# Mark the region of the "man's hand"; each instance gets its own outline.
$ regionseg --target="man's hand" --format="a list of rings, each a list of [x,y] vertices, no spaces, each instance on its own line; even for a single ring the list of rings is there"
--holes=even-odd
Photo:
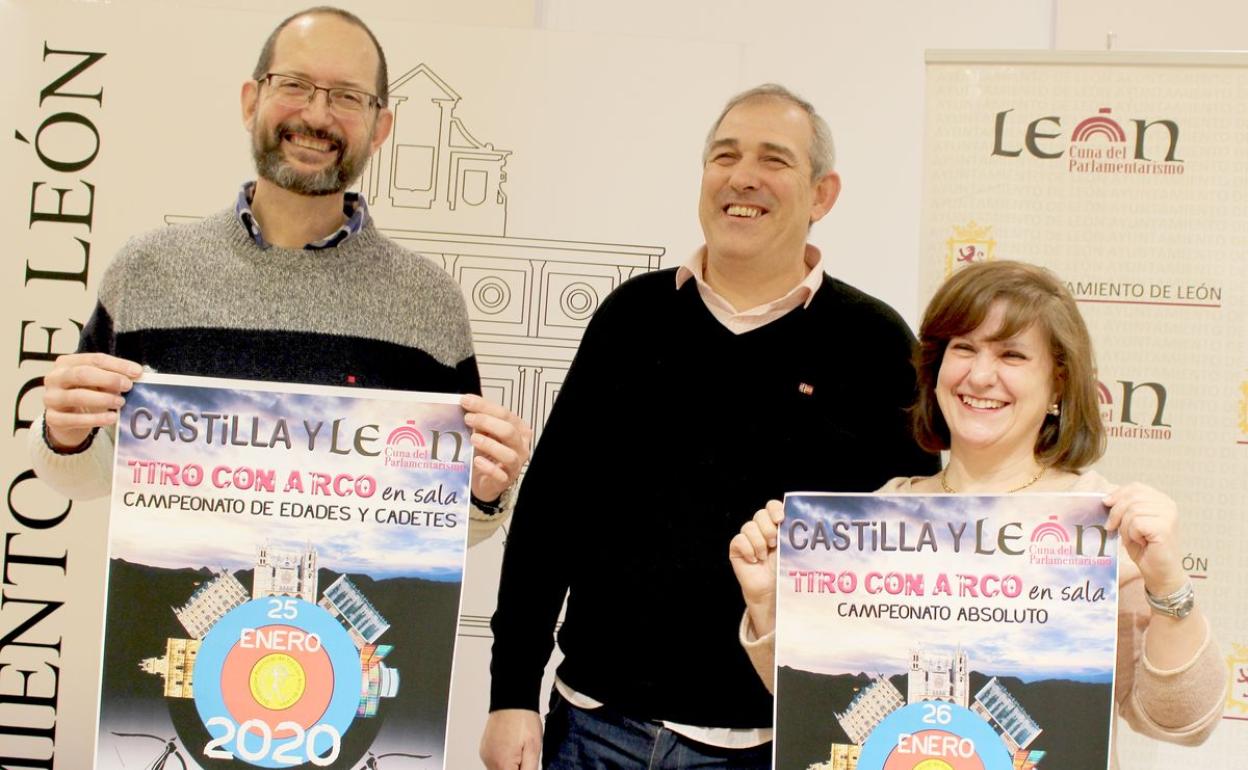
[[[542,728],[540,716],[537,712],[525,709],[501,709],[490,713],[482,738],[479,754],[487,770],[537,770],[542,742]]]
[[[57,357],[53,368],[44,378],[44,402],[48,438],[53,447],[62,450],[71,450],[83,444],[93,429],[113,424],[124,401],[121,394],[128,392],[142,373],[142,367],[138,363],[101,353],[76,353]]]
[[[757,511],[752,519],[742,526],[740,533],[733,538],[729,546],[729,559],[740,586],[755,634],[761,638],[775,629],[777,539],[779,534],[779,524],[784,520],[784,510],[782,501],[770,500],[764,508]]]
[[[503,406],[489,402],[480,396],[469,394],[461,397],[460,404],[468,412],[464,421],[473,431],[471,439],[475,452],[471,485],[473,495],[484,502],[495,502],[516,479],[530,455],[532,431],[521,418]]]

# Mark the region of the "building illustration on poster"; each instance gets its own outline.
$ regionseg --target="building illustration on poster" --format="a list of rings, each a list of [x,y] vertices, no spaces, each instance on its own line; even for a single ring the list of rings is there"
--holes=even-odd
[[[971,699],[969,695],[970,667],[967,653],[959,647],[944,655],[917,647],[911,650],[905,697],[890,679],[882,674],[873,675],[870,684],[860,690],[843,712],[832,713],[852,743],[832,743],[828,761],[810,765],[809,770],[856,770],[863,745],[875,729],[890,715],[907,705],[926,702],[946,702],[968,709],[983,719],[1000,736],[1017,769],[1025,770],[1038,767],[1045,751],[1028,751],[1028,747],[1043,731],[997,677],[993,677]]]
[[[309,543],[302,553],[273,550],[267,542],[260,546],[252,578],[252,598],[291,597],[317,604],[339,622],[360,651],[361,705],[357,717],[376,716],[378,698],[396,696],[400,680],[399,672],[386,666],[381,660],[394,648],[374,643],[391,626],[347,575],[338,576],[317,602],[315,572],[308,578],[300,578],[302,566],[309,565],[315,571],[316,549]],[[165,697],[194,698],[194,664],[203,639],[230,611],[246,603],[247,595],[242,584],[234,574],[222,570],[211,580],[200,586],[183,607],[172,609],[193,639],[167,638],[164,657],[143,659],[139,665],[144,672],[163,677]],[[289,676],[286,669],[276,666],[272,672],[275,683]],[[275,570],[274,563],[285,566]]]
[[[200,646],[200,639],[186,639],[169,637],[167,642],[165,655],[159,658],[147,658],[140,662],[140,669],[144,672],[162,677],[164,684],[163,695],[168,698],[193,698],[193,679],[194,661]]]
[[[230,611],[246,602],[249,594],[233,574],[221,570],[213,579],[205,583],[193,594],[189,597],[186,604],[174,609],[174,614],[193,639],[202,639],[209,629],[222,617]]]
[[[315,549],[309,543],[302,552],[274,550],[267,542],[259,548],[254,574],[251,598],[255,599],[270,596],[284,596],[301,598],[309,602],[316,602],[317,591],[317,562]]]

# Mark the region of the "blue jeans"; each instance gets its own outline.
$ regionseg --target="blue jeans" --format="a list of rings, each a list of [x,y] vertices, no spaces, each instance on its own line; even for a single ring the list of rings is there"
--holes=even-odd
[[[570,705],[557,691],[553,691],[543,739],[542,766],[545,770],[767,770],[771,768],[771,743],[747,749],[728,749],[703,744],[671,731],[660,723],[634,720],[605,706],[591,711]]]

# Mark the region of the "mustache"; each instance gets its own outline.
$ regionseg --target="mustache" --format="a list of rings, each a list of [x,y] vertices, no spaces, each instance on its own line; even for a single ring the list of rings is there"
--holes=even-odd
[[[328,141],[334,144],[340,154],[346,144],[345,138],[340,134],[326,129],[312,128],[298,121],[287,121],[278,125],[275,129],[275,137],[278,141],[286,134],[293,134],[305,136],[319,140]]]

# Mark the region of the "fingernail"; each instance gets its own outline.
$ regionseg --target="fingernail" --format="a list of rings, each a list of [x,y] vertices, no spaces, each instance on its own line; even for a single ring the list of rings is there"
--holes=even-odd
[[[471,443],[475,446],[480,446],[484,441],[484,437],[479,434],[473,433],[470,438]]]
[[[125,404],[125,399],[120,397],[116,397],[113,402],[113,406],[116,410],[122,408]]]

